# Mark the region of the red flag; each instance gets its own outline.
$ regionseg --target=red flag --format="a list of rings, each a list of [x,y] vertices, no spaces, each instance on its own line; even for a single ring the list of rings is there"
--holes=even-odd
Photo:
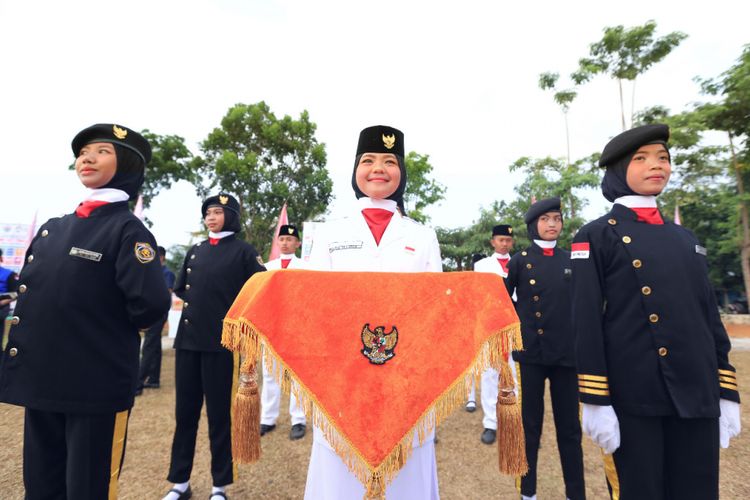
[[[677,204],[675,207],[674,219],[674,223],[678,225],[681,225],[681,221],[679,212],[679,208]]]
[[[271,249],[267,260],[270,261],[275,259],[279,257],[280,253],[278,242],[278,238],[281,226],[289,224],[288,223],[287,206],[286,201],[281,209],[279,217],[274,234]]]
[[[142,221],[144,220],[143,211],[143,200],[141,195],[139,195],[137,199],[137,201],[134,207],[133,212],[136,217]]]

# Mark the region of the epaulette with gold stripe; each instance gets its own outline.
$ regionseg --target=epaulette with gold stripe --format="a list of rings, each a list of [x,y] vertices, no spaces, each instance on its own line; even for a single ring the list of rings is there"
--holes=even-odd
[[[610,395],[609,391],[608,378],[605,376],[582,374],[578,374],[578,378],[579,392],[581,393],[602,396],[608,396]]]
[[[736,373],[730,370],[719,369],[718,374],[720,386],[722,388],[731,390],[738,391],[738,386],[736,377]]]

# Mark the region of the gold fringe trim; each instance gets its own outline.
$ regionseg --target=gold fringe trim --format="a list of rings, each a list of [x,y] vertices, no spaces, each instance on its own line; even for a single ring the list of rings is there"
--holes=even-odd
[[[444,420],[457,409],[463,407],[473,380],[477,380],[485,369],[493,367],[509,371],[508,362],[501,354],[523,349],[519,322],[509,325],[486,340],[472,363],[423,413],[412,427],[378,466],[372,467],[356,448],[336,427],[333,421],[313,394],[300,380],[294,371],[282,361],[261,331],[250,321],[244,318],[238,320],[226,318],[223,325],[222,344],[228,349],[241,352],[246,358],[245,363],[254,362],[262,355],[267,369],[278,383],[283,393],[293,395],[309,420],[322,431],[328,442],[347,467],[367,489],[366,498],[383,498],[386,486],[394,479],[411,455],[415,432],[421,446],[429,434]],[[509,444],[514,448],[505,450],[510,456],[500,460],[508,465],[501,467],[501,472],[513,475],[526,466],[523,429],[515,426],[508,428]],[[232,435],[234,451],[234,441],[255,438],[240,431]],[[235,460],[242,462],[241,457],[235,456]],[[517,462],[522,455],[523,465]],[[513,395],[514,403],[507,404],[518,406]],[[238,442],[237,446],[240,450],[243,445]]]
[[[246,358],[240,368],[239,381],[239,386],[235,395],[232,410],[232,454],[234,463],[252,463],[258,461],[261,455],[260,438],[260,398],[258,389],[256,368],[254,358]]]

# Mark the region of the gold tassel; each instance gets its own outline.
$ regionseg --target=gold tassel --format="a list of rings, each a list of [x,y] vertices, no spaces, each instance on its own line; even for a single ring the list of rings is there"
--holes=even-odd
[[[365,495],[363,500],[385,500],[385,484],[383,476],[379,474],[372,474],[367,483],[367,487]]]
[[[242,366],[239,377],[239,386],[234,399],[232,425],[232,448],[233,460],[238,463],[252,463],[258,461],[261,455],[260,438],[260,399],[257,381],[256,367],[253,358],[246,358]]]
[[[501,473],[514,476],[523,476],[528,472],[528,468],[525,450],[525,441],[521,410],[513,390],[514,384],[510,368],[507,362],[503,361],[501,365],[496,409],[498,430],[497,435],[499,467]]]

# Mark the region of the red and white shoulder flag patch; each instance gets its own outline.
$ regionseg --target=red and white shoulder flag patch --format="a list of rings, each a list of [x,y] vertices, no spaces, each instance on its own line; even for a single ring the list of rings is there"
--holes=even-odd
[[[590,244],[587,242],[582,242],[578,243],[573,243],[571,249],[571,259],[588,259],[590,254]]]

